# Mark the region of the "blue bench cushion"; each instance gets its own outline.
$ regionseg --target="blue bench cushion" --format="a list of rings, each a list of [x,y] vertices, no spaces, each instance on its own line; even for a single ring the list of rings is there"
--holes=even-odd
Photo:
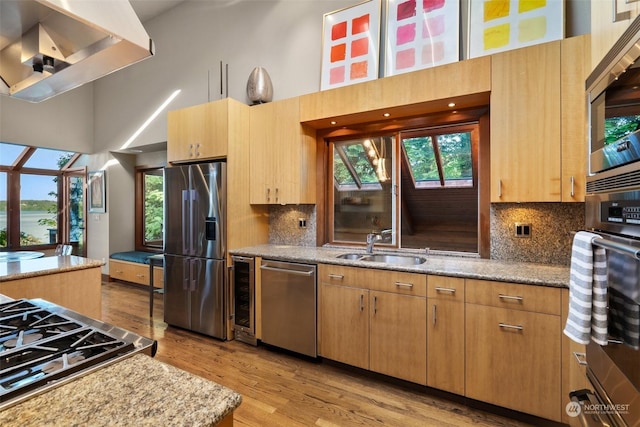
[[[139,251],[127,251],[125,252],[119,252],[111,254],[110,257],[112,259],[144,264],[149,264],[148,257],[154,255],[154,253]]]

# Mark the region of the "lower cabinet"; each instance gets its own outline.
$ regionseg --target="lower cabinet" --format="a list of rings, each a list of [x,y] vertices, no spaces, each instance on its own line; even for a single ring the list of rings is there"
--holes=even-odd
[[[320,333],[320,353],[323,357],[365,369],[369,369],[369,330],[368,319],[369,315],[368,290],[324,283],[320,282],[319,291],[320,297],[319,301]]]
[[[556,421],[561,420],[562,359],[560,301],[559,289],[484,281],[467,281],[467,300],[465,318],[465,340],[466,344],[465,379],[466,396],[475,399]],[[528,311],[527,305],[538,306],[536,300],[547,300],[557,293],[557,303],[546,307],[544,311],[559,311],[553,314],[542,312]],[[488,293],[494,293],[494,299],[483,300]],[[486,292],[488,286],[492,291]]]
[[[319,300],[319,353],[322,357],[551,420],[562,421],[566,402],[563,384],[566,366],[562,330],[562,290],[558,288],[510,283],[330,265],[318,265]]]
[[[427,276],[428,299],[427,340],[427,386],[461,395],[465,395],[465,307],[464,302],[465,294],[465,279],[440,276]]]
[[[427,369],[426,354],[427,331],[424,327],[426,320],[426,298],[384,292],[370,291],[369,305],[370,327],[370,340],[369,344],[370,370],[423,385],[426,385],[426,373]]]
[[[426,275],[336,266],[318,265],[319,289],[319,353],[323,357],[420,384],[426,385]]]

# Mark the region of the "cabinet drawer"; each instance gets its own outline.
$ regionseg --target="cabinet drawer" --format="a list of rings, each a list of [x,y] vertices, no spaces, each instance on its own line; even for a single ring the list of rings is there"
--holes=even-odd
[[[426,275],[422,274],[410,273],[384,270],[364,269],[369,276],[366,279],[369,289],[378,291],[389,292],[400,294],[426,297],[427,293],[426,288],[427,280]]]
[[[366,288],[368,284],[366,280],[366,269],[361,268],[336,265],[332,265],[318,264],[318,283],[324,283],[349,286],[361,288]]]
[[[481,280],[471,279],[466,279],[466,302],[468,303],[498,307],[558,315],[561,315],[561,289],[549,287]]]
[[[116,279],[145,285],[149,285],[149,267],[148,265],[117,260],[110,260],[109,265],[109,273],[112,278]]]
[[[437,298],[435,299],[463,302],[465,301],[465,279],[461,278],[429,275],[427,278],[427,294],[428,298]]]

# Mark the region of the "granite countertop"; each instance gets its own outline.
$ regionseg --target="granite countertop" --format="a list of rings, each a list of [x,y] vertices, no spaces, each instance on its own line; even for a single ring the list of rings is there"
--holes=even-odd
[[[0,262],[0,282],[27,278],[76,270],[101,267],[105,262],[71,255],[73,256],[52,256],[18,261]]]
[[[17,404],[0,412],[0,426],[17,426],[72,425],[97,427],[102,426],[166,426],[187,425],[193,427],[215,425],[237,408],[242,400],[241,395],[223,386],[161,362],[143,354],[137,354]]]
[[[502,261],[467,257],[429,254],[425,263],[413,266],[399,266],[376,262],[369,262],[336,258],[339,254],[360,252],[364,254],[364,249],[292,246],[267,244],[237,249],[229,251],[234,255],[247,256],[259,256],[265,258],[298,262],[332,264],[403,271],[447,276],[479,279],[558,287],[569,287],[569,267],[555,265]],[[373,253],[391,253],[393,252],[376,248]],[[416,251],[409,251],[410,255],[421,255]]]

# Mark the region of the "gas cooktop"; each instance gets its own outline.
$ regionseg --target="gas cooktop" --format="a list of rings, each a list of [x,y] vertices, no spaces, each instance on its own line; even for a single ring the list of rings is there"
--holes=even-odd
[[[0,303],[0,410],[8,407],[53,387],[64,384],[81,375],[86,374],[138,352],[145,352],[151,356],[155,355],[157,347],[156,341],[137,335],[125,330],[96,320],[40,299],[20,299]]]

